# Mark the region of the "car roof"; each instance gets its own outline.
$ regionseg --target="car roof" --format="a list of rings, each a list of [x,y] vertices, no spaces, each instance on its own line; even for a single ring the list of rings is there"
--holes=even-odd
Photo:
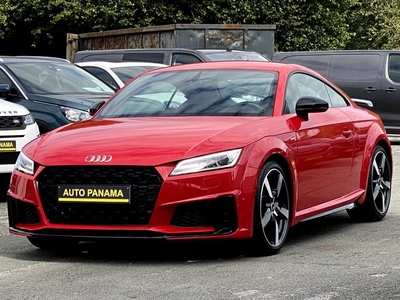
[[[253,61],[238,60],[234,61],[216,61],[195,63],[178,65],[174,66],[170,66],[166,68],[160,68],[146,71],[145,74],[153,74],[163,72],[183,71],[210,70],[233,70],[244,71],[248,70],[261,71],[268,71],[277,72],[281,74],[286,74],[286,76],[292,72],[297,71],[301,72],[305,72],[312,75],[317,78],[334,85],[331,81],[327,79],[317,72],[311,69],[304,66],[290,63],[269,61]]]
[[[127,49],[107,49],[85,50],[80,50],[76,52],[79,53],[85,52],[96,53],[107,53],[134,52],[146,52],[150,51],[155,52],[176,51],[191,52],[203,52],[201,53],[210,52],[231,52],[229,51],[238,52],[256,52],[254,51],[241,49],[237,49],[215,48],[210,49],[198,48],[133,48],[135,49],[129,48],[125,48]]]
[[[169,65],[167,65],[158,63],[148,62],[136,62],[130,61],[118,62],[98,61],[89,61],[85,62],[80,62],[76,63],[77,65],[82,66],[92,66],[107,67],[111,68],[116,67],[135,67],[146,66],[165,67]]]
[[[175,51],[177,50],[182,51],[197,51],[197,49],[183,48],[127,48],[123,49],[101,49],[89,50],[91,49],[77,51],[77,53],[82,53],[86,52],[95,53],[111,53],[116,52],[114,53],[127,52],[137,52],[144,51],[146,52],[151,51],[156,52]]]
[[[223,49],[214,48],[210,49],[195,49],[197,50],[204,53],[210,53],[227,52],[244,52],[257,53],[257,52],[249,50],[241,49]]]
[[[281,62],[263,61],[253,61],[237,60],[235,61],[220,61],[204,62],[188,64],[185,64],[152,70],[146,71],[146,73],[150,73],[167,72],[180,70],[184,71],[189,70],[220,70],[225,69],[248,70],[258,70],[273,71],[278,72],[289,73],[296,70],[301,71],[307,72],[316,76],[322,79],[322,76],[313,70],[303,66],[295,64],[290,64]]]
[[[28,62],[46,61],[57,62],[61,62],[70,63],[67,59],[55,57],[41,56],[0,56],[0,62],[19,62],[23,61]]]
[[[274,56],[278,56],[282,54],[308,55],[313,54],[313,55],[332,54],[358,54],[362,53],[366,54],[371,53],[400,53],[400,50],[378,50],[374,49],[376,50],[328,50],[308,51],[297,51],[277,52],[272,55]]]

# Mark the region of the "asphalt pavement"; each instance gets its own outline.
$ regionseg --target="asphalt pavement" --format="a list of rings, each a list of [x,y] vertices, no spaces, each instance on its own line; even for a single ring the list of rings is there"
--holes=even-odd
[[[334,300],[338,299],[377,300],[400,299],[400,145],[394,145],[393,150],[395,162],[391,202],[388,214],[381,222],[369,223],[355,223],[343,212],[299,224],[292,228],[283,249],[276,256],[254,257],[246,254],[246,244],[229,243],[82,243],[74,252],[56,253],[39,250],[30,244],[25,237],[10,235],[7,229],[8,224],[6,203],[0,203],[0,300],[27,299],[89,300],[110,299],[170,299],[174,300],[227,299],[258,300],[279,299]]]

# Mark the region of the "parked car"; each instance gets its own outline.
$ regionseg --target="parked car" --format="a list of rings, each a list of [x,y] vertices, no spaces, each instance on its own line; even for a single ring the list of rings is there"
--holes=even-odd
[[[34,119],[27,109],[23,106],[0,99],[0,179],[0,203],[6,200],[6,193],[11,174],[18,156],[23,147],[32,140],[39,136],[39,129]],[[0,85],[0,97],[5,87],[4,85]]]
[[[310,68],[320,73],[335,83],[351,97],[371,101],[373,105],[369,108],[380,116],[385,126],[388,135],[400,137],[400,107],[399,103],[400,95],[400,50],[339,50],[337,51],[315,51],[293,52],[280,52],[273,54],[273,60],[276,61],[299,64]]]
[[[33,245],[47,249],[72,246],[80,241],[112,238],[184,240],[247,240],[252,251],[259,254],[275,254],[283,247],[291,225],[345,209],[353,220],[380,221],[387,213],[390,201],[393,162],[391,146],[380,119],[375,113],[359,107],[335,85],[314,71],[301,66],[267,62],[235,61],[191,64],[147,71],[138,76],[95,112],[91,119],[59,128],[37,139],[24,148],[19,157],[9,190],[9,229],[11,233],[26,236]],[[30,211],[29,217],[20,212]]]
[[[3,87],[2,92],[2,97],[11,102],[19,104],[27,108],[35,119],[39,127],[41,133],[45,133],[58,127],[73,122],[83,120],[89,117],[88,109],[93,103],[110,98],[114,93],[113,89],[101,80],[72,63],[64,59],[48,57],[36,57],[0,56],[0,83]]]
[[[120,62],[124,61],[151,62],[169,65],[177,65],[191,63],[215,61],[240,60],[270,61],[269,59],[258,52],[242,50],[216,49],[197,49],[175,48],[144,48],[142,49],[123,49],[101,50],[86,50],[77,52],[74,58],[75,63],[90,61],[101,61]]]
[[[130,80],[141,73],[147,70],[168,66],[169,65],[155,63],[145,62],[117,62],[95,61],[86,62],[76,63],[79,66],[91,73],[105,82],[111,86],[117,89],[121,88]]]

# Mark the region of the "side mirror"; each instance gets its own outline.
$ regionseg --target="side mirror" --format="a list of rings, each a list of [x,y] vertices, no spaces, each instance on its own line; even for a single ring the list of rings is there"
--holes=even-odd
[[[307,121],[308,119],[308,114],[311,113],[324,112],[328,110],[329,106],[329,104],[325,101],[319,98],[313,97],[302,97],[297,101],[296,106],[296,114],[301,118]]]
[[[0,84],[0,97],[7,97],[10,93],[10,91],[11,89],[9,84]]]
[[[88,110],[89,115],[92,116],[105,104],[105,101],[99,101],[101,102],[97,102],[91,105]]]

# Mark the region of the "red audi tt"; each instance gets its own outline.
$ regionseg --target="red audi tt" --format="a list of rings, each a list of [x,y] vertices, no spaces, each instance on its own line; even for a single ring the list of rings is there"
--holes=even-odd
[[[148,71],[137,77],[110,99],[91,108],[92,119],[64,126],[38,138],[23,148],[13,173],[8,194],[9,228],[11,233],[26,236],[32,244],[40,248],[51,249],[75,245],[81,241],[112,238],[184,240],[247,239],[250,248],[262,255],[275,254],[283,247],[291,227],[299,222],[344,210],[353,220],[379,221],[387,215],[391,193],[392,167],[392,150],[381,121],[377,115],[357,105],[336,86],[315,72],[297,65],[266,62],[233,61],[191,64]]]

